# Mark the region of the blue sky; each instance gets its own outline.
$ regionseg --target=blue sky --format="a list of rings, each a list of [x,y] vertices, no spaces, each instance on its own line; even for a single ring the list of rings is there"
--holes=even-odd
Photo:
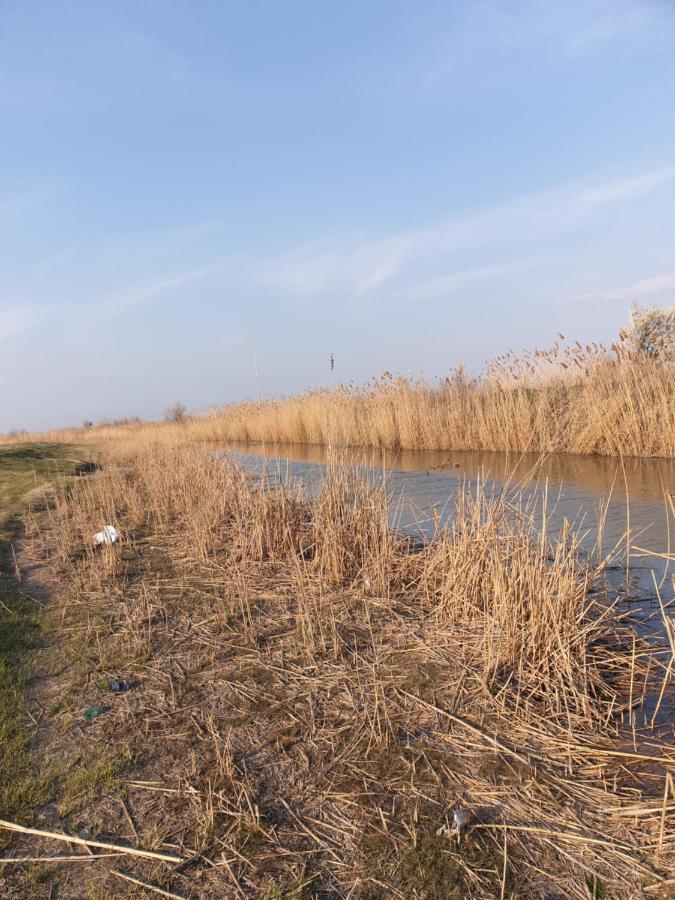
[[[675,4],[669,0],[536,0],[275,2],[255,0],[0,0],[0,429],[51,427],[122,415],[159,416],[176,399],[194,409],[255,395],[254,341],[263,395],[274,395],[329,383],[329,354],[335,354],[337,381],[361,381],[387,370],[441,376],[461,362],[474,368],[501,351],[550,343],[558,329],[582,340],[612,340],[632,303],[672,303],[675,296]]]

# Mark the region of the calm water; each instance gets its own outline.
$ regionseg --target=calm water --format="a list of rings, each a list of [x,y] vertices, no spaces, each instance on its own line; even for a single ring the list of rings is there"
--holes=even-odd
[[[508,485],[523,485],[526,496],[536,503],[548,492],[548,527],[553,536],[567,518],[583,536],[582,547],[590,553],[595,549],[603,516],[602,546],[605,553],[617,546],[617,567],[611,575],[617,589],[626,588],[626,558],[629,562],[630,595],[639,600],[649,618],[652,605],[657,608],[655,580],[664,602],[672,602],[675,562],[663,558],[675,551],[675,521],[666,496],[669,492],[675,502],[675,462],[666,460],[626,460],[623,465],[615,458],[562,455],[553,455],[542,461],[539,457],[463,451],[341,451],[338,460],[364,466],[375,479],[385,475],[396,513],[395,525],[403,530],[432,532],[435,517],[445,521],[453,514],[454,498],[463,486],[474,487],[480,479],[490,491]],[[329,452],[321,446],[240,444],[228,448],[238,461],[253,472],[302,482],[313,488],[321,484]]]

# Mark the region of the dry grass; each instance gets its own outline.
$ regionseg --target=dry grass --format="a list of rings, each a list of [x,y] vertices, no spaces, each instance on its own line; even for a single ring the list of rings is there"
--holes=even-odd
[[[49,440],[106,442],[126,437],[170,443],[189,434],[192,440],[314,444],[387,448],[549,452],[675,458],[675,364],[631,352],[621,343],[608,350],[600,345],[556,344],[551,348],[517,356],[510,352],[489,365],[482,376],[470,379],[461,369],[437,385],[388,375],[361,388],[348,387],[320,390],[281,399],[231,405],[182,423],[141,424],[137,421],[82,430],[75,429],[48,433]],[[15,440],[27,440],[27,435],[15,435]]]
[[[461,495],[454,524],[423,543],[404,538],[388,526],[386,488],[335,465],[318,495],[251,479],[234,466],[190,446],[127,446],[74,490],[63,491],[31,520],[34,550],[62,579],[57,618],[70,673],[53,727],[51,754],[79,740],[71,723],[85,704],[107,702],[112,708],[88,727],[87,739],[119,762],[118,782],[126,808],[112,790],[85,794],[76,815],[94,833],[115,835],[192,860],[179,866],[134,862],[134,876],[183,896],[218,897],[450,898],[455,897],[635,897],[673,875],[675,797],[667,773],[675,764],[675,751],[644,723],[644,699],[667,685],[667,649],[647,646],[606,596],[602,564],[583,562],[571,531],[555,542],[535,533],[531,511],[514,496]],[[85,877],[94,896],[119,896],[120,885],[104,864],[91,859]],[[118,526],[121,543],[94,553],[90,535],[104,523]],[[459,807],[469,812],[469,824],[459,840],[437,833]],[[127,677],[135,688],[113,700],[100,687],[110,677]]]

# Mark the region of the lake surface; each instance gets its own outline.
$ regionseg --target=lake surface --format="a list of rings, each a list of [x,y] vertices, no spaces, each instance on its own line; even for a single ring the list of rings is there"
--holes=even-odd
[[[675,561],[665,558],[675,552],[675,520],[667,494],[675,504],[675,461],[660,459],[620,459],[562,454],[546,457],[463,451],[408,451],[344,450],[331,452],[324,447],[311,445],[284,445],[236,444],[227,448],[237,461],[251,472],[282,480],[300,481],[311,489],[319,487],[329,460],[361,466],[371,479],[385,478],[396,516],[392,524],[407,532],[432,533],[435,520],[446,521],[453,516],[455,496],[465,487],[474,488],[481,481],[488,490],[522,486],[525,496],[537,505],[540,522],[544,492],[548,497],[547,527],[554,536],[566,519],[583,535],[582,548],[589,553],[596,551],[602,521],[602,551],[617,548],[616,568],[611,575],[617,589],[625,592],[627,579],[631,596],[643,603],[645,616],[653,604],[658,609],[656,584],[665,603],[673,600]]]

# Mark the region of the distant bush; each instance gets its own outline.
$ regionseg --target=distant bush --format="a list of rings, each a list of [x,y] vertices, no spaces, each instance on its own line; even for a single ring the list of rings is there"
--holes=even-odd
[[[177,402],[166,411],[165,418],[167,421],[171,421],[179,424],[185,420],[187,413],[187,408],[181,403]]]
[[[644,309],[636,305],[630,310],[630,324],[627,330],[627,335],[632,351],[657,359],[672,361],[675,357],[675,305],[668,307],[661,307],[655,306]]]

